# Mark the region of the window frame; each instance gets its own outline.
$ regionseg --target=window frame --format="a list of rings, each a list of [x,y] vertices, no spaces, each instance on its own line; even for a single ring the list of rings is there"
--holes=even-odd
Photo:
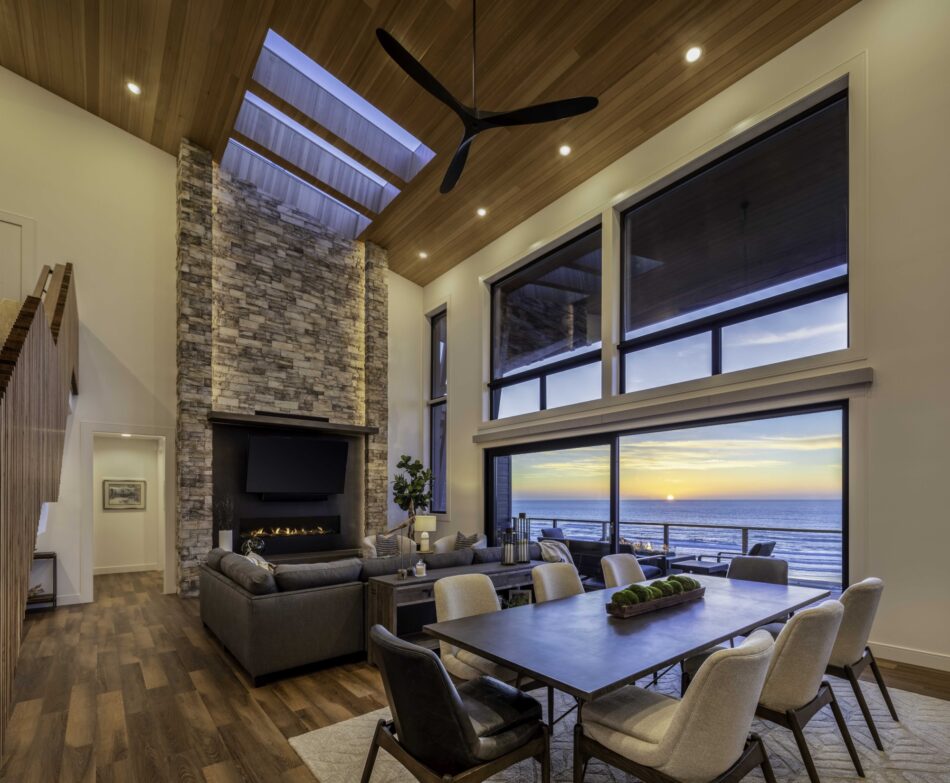
[[[446,349],[445,364],[447,369],[448,328],[447,309],[442,309],[429,315],[427,319],[429,327],[429,377],[427,386],[426,405],[428,436],[428,468],[433,471],[433,485],[436,479],[435,472],[436,461],[435,454],[435,443],[433,422],[437,409],[441,407],[445,412],[442,434],[443,445],[446,451],[446,473],[441,477],[444,485],[442,495],[445,507],[438,509],[433,505],[429,510],[432,514],[447,514],[448,498],[447,469],[448,465],[447,452],[447,431],[448,427],[447,408],[448,375],[446,370],[446,393],[438,397],[432,397],[435,360],[435,330],[433,326],[436,321],[443,318],[445,325],[445,341]],[[437,495],[433,490],[433,501]]]
[[[847,271],[843,275],[731,309],[633,338],[622,337],[617,344],[619,359],[619,392],[626,395],[626,364],[628,355],[638,349],[652,347],[707,331],[711,332],[711,371],[708,377],[722,376],[722,328],[842,294],[848,295],[848,350],[852,347],[850,278],[852,269],[850,218],[846,223],[848,247]],[[627,206],[618,213],[620,242],[619,275],[619,312],[620,334],[625,336],[627,303],[625,277],[626,217],[629,213],[662,196],[683,183],[704,173],[714,167],[844,98],[848,101],[849,115],[851,103],[850,87],[846,86],[785,120],[718,156],[696,169],[676,178],[655,192]],[[636,390],[631,393],[650,392],[678,384],[666,384]],[[848,122],[849,166],[851,155],[851,128]],[[805,359],[821,354],[809,354]],[[691,383],[698,379],[682,382]]]
[[[565,239],[526,264],[516,264],[513,270],[491,281],[489,288],[489,379],[487,386],[490,397],[490,420],[497,420],[501,389],[536,379],[539,379],[539,409],[522,415],[529,415],[547,410],[547,376],[566,370],[601,361],[604,348],[604,338],[601,334],[600,347],[532,369],[495,379],[496,356],[495,351],[495,325],[494,291],[496,286],[508,279],[521,273],[563,249],[567,246],[597,232],[603,232],[603,222],[599,221],[594,225]],[[604,256],[601,249],[601,300],[603,303],[603,280]],[[604,399],[602,394],[597,399]]]

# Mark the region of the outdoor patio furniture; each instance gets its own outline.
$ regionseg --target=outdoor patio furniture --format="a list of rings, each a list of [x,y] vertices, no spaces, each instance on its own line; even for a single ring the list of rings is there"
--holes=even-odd
[[[723,576],[728,572],[728,564],[719,562],[705,561],[697,559],[692,560],[680,560],[670,563],[671,570],[680,572],[704,575]]]

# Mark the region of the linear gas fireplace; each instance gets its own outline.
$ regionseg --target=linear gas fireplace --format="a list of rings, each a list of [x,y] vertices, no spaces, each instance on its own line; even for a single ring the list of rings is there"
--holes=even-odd
[[[258,539],[263,547],[261,551],[262,555],[293,554],[304,552],[326,551],[340,547],[341,520],[340,516],[320,516],[314,517],[270,518],[253,518],[241,520],[238,548],[243,551],[244,544],[249,538]]]

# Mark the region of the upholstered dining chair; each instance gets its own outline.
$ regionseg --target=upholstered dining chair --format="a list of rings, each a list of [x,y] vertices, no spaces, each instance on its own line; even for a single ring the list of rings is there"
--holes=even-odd
[[[859,683],[860,676],[869,666],[878,685],[893,720],[900,721],[877,663],[868,645],[868,640],[884,588],[882,579],[870,577],[847,588],[839,599],[844,607],[844,616],[826,670],[827,674],[848,679],[872,737],[878,750],[884,750],[882,742]]]
[[[417,547],[416,542],[406,536],[393,533],[385,538],[395,538],[398,544],[399,554],[411,554],[417,552]],[[361,548],[363,558],[374,558],[378,556],[376,545],[376,535],[371,535],[363,538]]]
[[[493,678],[479,677],[456,687],[436,654],[432,651],[397,638],[379,625],[374,625],[369,634],[379,666],[393,720],[380,720],[377,725],[363,771],[362,783],[369,783],[379,748],[383,748],[398,761],[421,783],[480,782],[522,760],[533,758],[540,762],[542,783],[550,783],[549,736],[547,726],[541,722],[541,705],[530,696]]]
[[[842,603],[831,599],[817,606],[804,609],[791,617],[778,636],[764,686],[756,713],[757,717],[777,724],[791,730],[799,749],[811,783],[821,783],[802,729],[824,707],[830,705],[833,715],[858,775],[864,777],[864,772],[846,723],[829,682],[822,680],[845,611]]]
[[[569,563],[546,563],[532,568],[532,578],[536,602],[542,603],[585,593],[585,591],[577,570],[575,566]]]
[[[492,581],[487,575],[475,573],[444,577],[435,582],[434,591],[437,621],[441,622],[500,611],[500,603]],[[473,653],[441,641],[440,646],[441,660],[447,671],[454,676],[465,681],[486,675],[508,683],[514,683],[517,679],[517,673]]]
[[[769,557],[751,556],[739,556],[730,561],[726,577],[732,579],[788,585],[788,561]],[[722,647],[712,647],[681,662],[681,694],[685,694],[692,678],[706,659]],[[761,630],[767,631],[774,638],[779,635],[785,620],[763,626]]]
[[[646,578],[642,568],[634,555],[627,553],[606,555],[600,559],[606,587],[611,588],[625,586],[637,582],[643,582]]]
[[[749,731],[771,658],[773,641],[767,632],[754,632],[738,647],[719,650],[708,658],[697,673],[693,685],[681,701],[655,691],[627,686],[584,705],[575,730],[574,783],[582,783],[589,758],[597,758],[648,783],[734,783],[759,766],[767,783],[776,783],[762,740]]]
[[[450,552],[455,550],[456,540],[456,535],[452,534],[438,539],[432,544],[432,551],[436,553]],[[470,548],[475,549],[483,549],[487,547],[487,538],[483,533]]]

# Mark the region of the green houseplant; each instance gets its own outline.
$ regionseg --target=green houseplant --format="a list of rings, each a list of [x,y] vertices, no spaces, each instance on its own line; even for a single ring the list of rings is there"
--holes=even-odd
[[[396,466],[400,472],[393,476],[393,500],[402,509],[408,513],[409,517],[405,524],[409,527],[408,535],[412,537],[412,525],[417,512],[427,510],[432,501],[432,471],[424,466],[422,462],[407,455],[402,455]]]

